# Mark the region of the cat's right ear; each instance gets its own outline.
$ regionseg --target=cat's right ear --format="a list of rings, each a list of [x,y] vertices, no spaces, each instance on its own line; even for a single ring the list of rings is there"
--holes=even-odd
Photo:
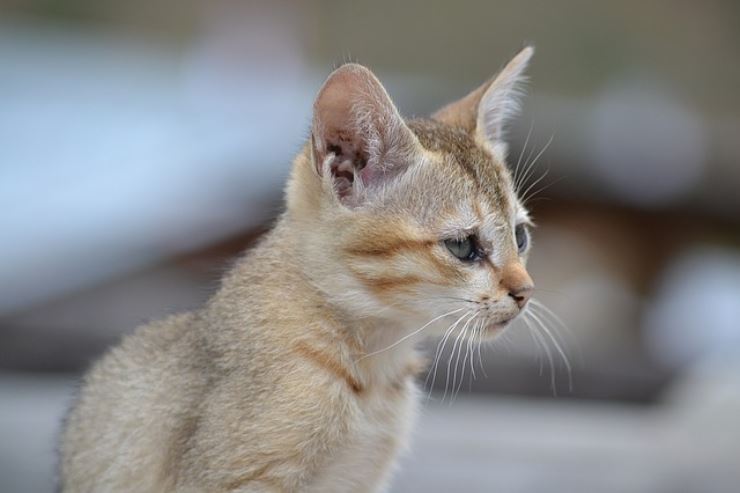
[[[346,64],[335,70],[328,78],[319,92],[314,105],[311,141],[313,163],[318,173],[324,177],[331,176],[334,190],[345,205],[359,205],[373,189],[378,188],[405,170],[419,147],[416,137],[406,125],[384,88],[370,70],[358,64]]]

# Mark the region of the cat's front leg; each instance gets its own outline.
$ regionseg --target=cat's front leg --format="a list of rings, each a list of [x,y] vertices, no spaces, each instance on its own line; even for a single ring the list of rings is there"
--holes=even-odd
[[[278,385],[266,385],[245,389],[243,383],[247,377],[236,371],[214,385],[208,397],[208,404],[192,436],[179,468],[181,484],[203,485],[203,491],[235,492],[305,492],[321,471],[338,456],[347,439],[356,410],[353,405],[354,393],[344,381],[302,359],[293,357],[278,370],[284,373]]]

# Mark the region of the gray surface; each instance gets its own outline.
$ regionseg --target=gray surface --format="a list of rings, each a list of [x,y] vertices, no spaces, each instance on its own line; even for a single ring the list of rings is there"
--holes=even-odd
[[[683,447],[690,444],[664,410],[608,404],[589,404],[570,401],[521,400],[497,398],[459,400],[453,404],[433,404],[428,407],[418,429],[412,452],[405,462],[394,487],[393,492],[445,492],[449,491],[526,493],[543,492],[727,492],[734,491],[740,477],[709,450],[694,450],[705,459],[695,462],[693,453]]]
[[[0,375],[0,493],[40,493],[53,491],[54,477],[56,437],[62,419],[74,389],[74,379],[59,377],[40,377],[28,375]]]
[[[446,492],[458,490],[469,492],[646,492],[696,493],[735,492],[740,479],[736,466],[740,455],[740,442],[734,421],[738,408],[737,393],[727,386],[708,387],[703,377],[690,382],[704,390],[699,394],[684,387],[673,399],[658,407],[631,407],[603,403],[597,404],[555,399],[516,399],[497,396],[478,398],[462,395],[453,403],[439,401],[434,397],[426,403],[414,438],[411,452],[405,457],[391,492]],[[53,482],[54,439],[74,386],[73,379],[0,374],[0,489],[3,493],[51,491]],[[700,398],[701,404],[686,405],[686,397]]]

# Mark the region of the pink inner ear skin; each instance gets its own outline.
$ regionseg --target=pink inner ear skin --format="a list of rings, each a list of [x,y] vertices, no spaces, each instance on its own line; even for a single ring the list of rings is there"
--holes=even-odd
[[[362,182],[366,185],[370,185],[378,181],[378,179],[382,177],[384,171],[378,168],[379,167],[365,167],[361,170],[359,172]]]
[[[356,173],[359,173],[361,179],[364,184],[371,187],[379,183],[387,182],[401,174],[407,169],[405,163],[399,158],[387,152],[383,157],[387,159],[377,158],[373,160],[373,165],[360,168]],[[396,165],[396,162],[401,162],[401,165]]]

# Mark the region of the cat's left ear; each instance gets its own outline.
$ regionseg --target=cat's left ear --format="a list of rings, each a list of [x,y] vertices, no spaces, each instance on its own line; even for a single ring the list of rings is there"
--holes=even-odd
[[[475,134],[476,138],[483,142],[487,142],[497,158],[504,160],[508,147],[504,141],[504,128],[509,119],[518,113],[520,106],[520,99],[523,93],[522,86],[526,79],[524,72],[534,52],[534,47],[528,46],[522,50],[493,78],[463,98],[444,107],[433,115],[434,119],[456,126],[461,127]]]

